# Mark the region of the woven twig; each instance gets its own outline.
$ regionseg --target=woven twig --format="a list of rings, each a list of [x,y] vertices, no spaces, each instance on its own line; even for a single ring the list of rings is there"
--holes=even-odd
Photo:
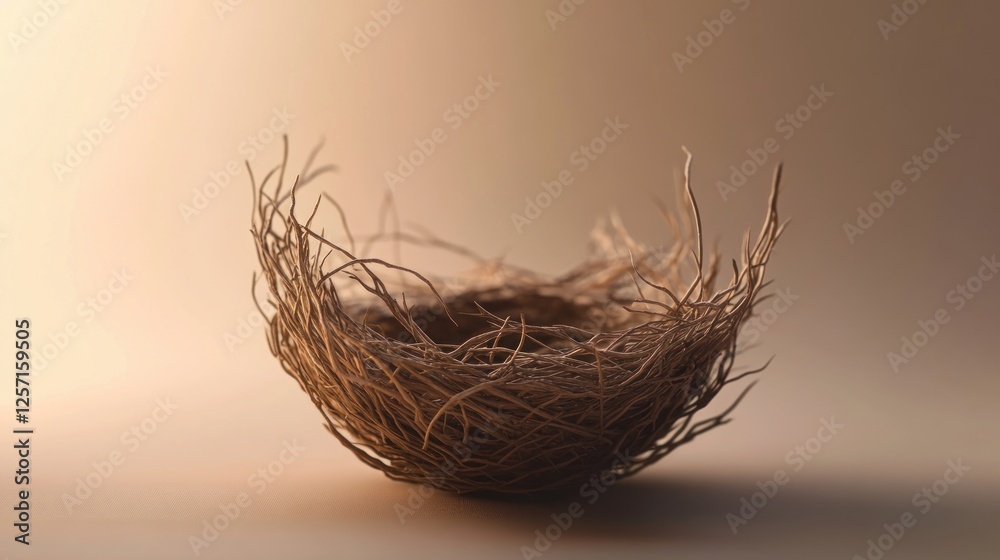
[[[528,493],[577,486],[616,463],[622,476],[636,473],[697,436],[724,423],[745,392],[722,414],[696,421],[695,417],[726,385],[744,376],[731,377],[740,324],[751,315],[772,249],[784,226],[778,222],[777,206],[781,169],[776,170],[764,224],[756,240],[743,239],[741,263],[732,262],[733,277],[725,289],[715,289],[720,262],[714,250],[705,264],[700,215],[690,184],[690,153],[679,201],[689,208],[677,216],[660,207],[673,235],[672,246],[655,251],[633,240],[616,220],[597,231],[595,256],[562,276],[550,278],[491,262],[489,275],[470,280],[443,296],[428,277],[385,260],[357,255],[341,208],[324,194],[304,222],[296,216],[296,196],[303,179],[286,191],[287,139],[282,164],[257,184],[250,172],[256,200],[252,229],[271,308],[268,338],[270,349],[322,413],[329,431],[364,462],[394,479],[429,484],[456,492],[485,491]],[[329,241],[311,225],[323,199],[335,205],[350,241],[348,248]],[[401,272],[411,281],[397,287],[382,279]],[[299,176],[310,180],[318,174],[307,169]]]

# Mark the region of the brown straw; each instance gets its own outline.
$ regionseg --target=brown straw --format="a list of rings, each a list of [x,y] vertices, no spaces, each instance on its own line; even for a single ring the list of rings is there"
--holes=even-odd
[[[427,276],[381,259],[357,255],[342,210],[328,195],[319,199],[305,223],[296,218],[296,190],[320,173],[306,170],[286,193],[284,179],[288,152],[286,139],[284,160],[258,186],[250,171],[255,195],[252,229],[272,311],[268,336],[270,349],[319,409],[330,432],[364,462],[393,479],[427,484],[457,492],[485,491],[530,493],[577,486],[613,466],[619,476],[633,474],[699,435],[724,423],[749,386],[728,409],[710,419],[693,419],[725,385],[759,370],[730,378],[741,323],[752,315],[771,250],[785,225],[778,222],[777,201],[782,168],[776,169],[764,224],[754,244],[744,237],[740,264],[732,262],[733,277],[725,289],[715,289],[720,262],[714,250],[705,264],[699,209],[690,186],[690,152],[679,199],[689,210],[676,216],[660,207],[674,238],[669,248],[653,249],[636,242],[616,220],[597,231],[595,256],[561,276],[552,279],[498,263],[444,295]],[[311,225],[323,199],[334,204],[350,242],[348,249],[328,240]],[[408,280],[395,286],[384,278],[401,274]]]

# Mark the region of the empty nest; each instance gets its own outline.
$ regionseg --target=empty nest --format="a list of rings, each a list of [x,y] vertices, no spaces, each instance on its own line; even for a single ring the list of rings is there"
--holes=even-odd
[[[728,384],[757,370],[731,377],[740,325],[751,315],[764,281],[765,266],[784,225],[778,222],[777,201],[782,168],[776,169],[763,226],[753,243],[745,235],[740,262],[732,261],[732,277],[726,288],[716,288],[721,262],[714,250],[705,262],[700,214],[690,184],[691,154],[677,201],[688,209],[675,213],[659,208],[673,235],[670,245],[653,249],[636,242],[615,219],[596,230],[593,257],[555,279],[493,261],[482,261],[478,273],[439,290],[444,281],[381,259],[358,255],[341,207],[328,195],[320,196],[305,222],[296,217],[296,191],[328,168],[309,171],[316,151],[289,189],[284,181],[289,153],[286,140],[283,162],[258,183],[250,172],[254,193],[253,234],[267,292],[270,349],[319,409],[330,432],[365,463],[392,478],[459,492],[531,493],[578,486],[609,469],[619,476],[632,475],[703,433],[725,423],[746,390],[721,414],[698,420],[694,417]],[[338,211],[348,242],[336,244],[312,226],[323,199]]]

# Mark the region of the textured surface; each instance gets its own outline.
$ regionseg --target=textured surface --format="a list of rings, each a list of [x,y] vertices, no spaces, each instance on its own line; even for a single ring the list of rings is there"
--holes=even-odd
[[[716,417],[698,415],[726,385],[745,376],[729,377],[737,354],[739,329],[755,315],[768,259],[781,231],[777,210],[781,171],[777,169],[763,225],[753,245],[747,236],[740,259],[725,287],[716,288],[720,268],[718,254],[705,255],[701,218],[690,182],[691,156],[686,164],[683,201],[690,209],[662,210],[673,235],[664,251],[639,244],[620,226],[604,238],[607,248],[560,276],[548,278],[494,262],[486,278],[474,278],[447,296],[440,295],[434,276],[358,252],[342,213],[349,245],[340,246],[320,234],[312,223],[324,200],[343,213],[333,198],[318,198],[309,217],[296,215],[296,197],[315,174],[307,167],[287,186],[287,139],[282,163],[253,184],[256,204],[252,230],[267,293],[255,300],[268,322],[268,344],[278,360],[321,411],[331,433],[365,463],[393,478],[457,492],[533,493],[577,487],[594,477],[611,481],[637,472],[726,421],[738,401]],[[384,278],[397,273],[418,285],[394,289]],[[441,308],[429,326],[421,299]],[[604,312],[615,320],[595,327],[587,317]],[[453,330],[443,338],[432,338],[444,325]]]

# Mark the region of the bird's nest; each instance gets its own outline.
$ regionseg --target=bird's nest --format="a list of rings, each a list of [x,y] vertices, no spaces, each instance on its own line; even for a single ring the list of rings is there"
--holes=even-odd
[[[754,371],[731,377],[740,325],[751,315],[764,281],[765,264],[783,228],[776,210],[781,167],[776,170],[763,226],[755,241],[745,236],[740,263],[732,260],[732,278],[725,288],[716,288],[721,263],[715,250],[705,262],[699,210],[690,186],[690,154],[678,200],[687,209],[676,214],[660,209],[673,234],[669,245],[655,249],[638,243],[614,220],[597,231],[594,256],[555,279],[495,262],[484,263],[477,275],[443,289],[443,281],[390,262],[357,254],[341,206],[324,194],[303,222],[296,215],[296,190],[319,173],[307,170],[289,187],[285,181],[287,142],[283,162],[258,183],[254,180],[255,206],[252,230],[268,293],[270,349],[322,413],[329,431],[365,463],[398,480],[427,484],[457,492],[487,491],[529,493],[576,486],[611,468],[619,476],[633,474],[701,434],[724,423],[744,392],[722,413],[702,420],[694,417],[728,384]],[[348,242],[334,244],[311,224],[323,199],[339,212]]]

